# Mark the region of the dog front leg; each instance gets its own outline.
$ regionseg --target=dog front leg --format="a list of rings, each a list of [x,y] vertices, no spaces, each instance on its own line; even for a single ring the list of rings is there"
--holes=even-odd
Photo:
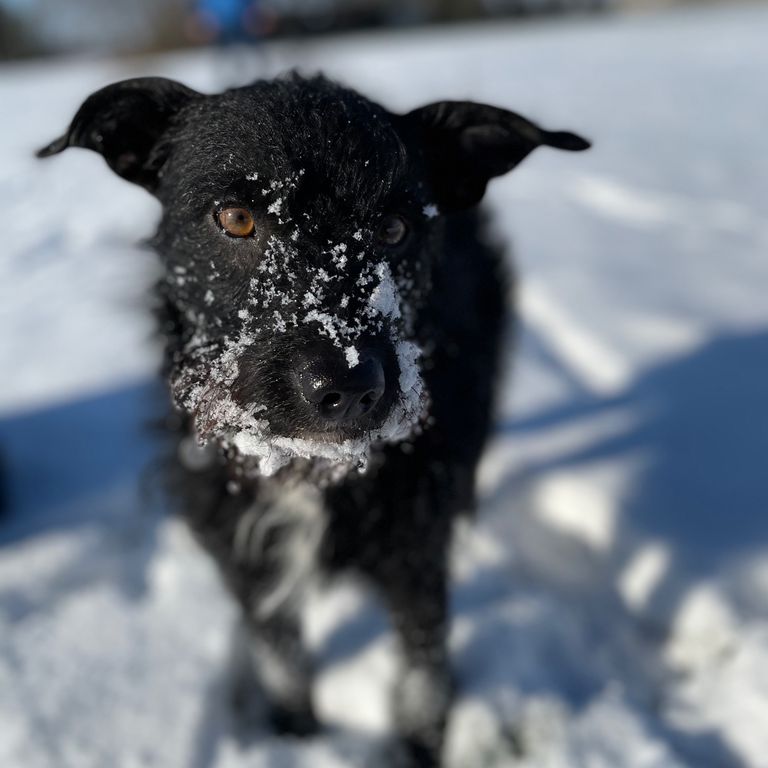
[[[392,621],[400,642],[401,662],[393,692],[392,703],[394,724],[405,750],[408,768],[431,768],[439,765],[446,723],[452,697],[452,681],[448,661],[447,638],[447,576],[443,565],[421,560],[391,573],[387,582],[380,585],[392,616]]]
[[[247,614],[236,628],[233,646],[234,702],[241,714],[248,715],[254,697],[261,697],[266,706],[266,716],[273,729],[278,733],[301,736],[312,735],[319,728],[311,701],[311,665],[303,644],[298,619],[288,612],[275,614],[267,618],[255,618]]]

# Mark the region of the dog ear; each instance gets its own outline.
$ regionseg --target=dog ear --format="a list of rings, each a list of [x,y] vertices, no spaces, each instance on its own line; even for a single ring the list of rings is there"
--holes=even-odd
[[[103,156],[108,164],[118,175],[151,191],[155,190],[160,169],[167,158],[161,140],[176,113],[186,104],[203,95],[177,82],[163,78],[148,77],[131,79],[112,84],[92,94],[81,106],[65,134],[37,152],[37,156],[42,158],[57,154],[69,147],[80,147],[94,150]]]
[[[465,209],[480,201],[491,178],[507,173],[522,161],[531,151],[542,145],[570,151],[581,151],[591,147],[588,141],[573,133],[546,131],[519,115],[503,109],[471,102],[442,101],[414,110],[403,117],[409,133],[416,135],[422,143],[429,172],[441,207],[447,210]]]

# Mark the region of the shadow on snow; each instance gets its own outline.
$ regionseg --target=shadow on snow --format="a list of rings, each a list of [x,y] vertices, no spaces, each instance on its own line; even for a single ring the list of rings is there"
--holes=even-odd
[[[517,501],[519,487],[558,469],[583,467],[605,459],[642,456],[644,460],[620,502],[619,529],[614,542],[615,555],[601,599],[610,592],[602,632],[610,634],[615,626],[632,623],[614,590],[620,568],[639,540],[660,541],[669,547],[672,564],[649,600],[663,616],[672,616],[692,579],[707,578],[765,546],[768,539],[768,331],[719,336],[689,354],[645,370],[623,393],[608,399],[590,398],[564,370],[559,373],[576,393],[568,403],[500,425],[500,436],[514,438],[589,421],[623,408],[637,417],[627,429],[574,450],[559,453],[519,471],[513,468],[486,501],[488,511],[518,505],[514,517],[533,518]],[[138,487],[142,471],[156,453],[158,441],[145,426],[158,401],[158,385],[142,383],[73,402],[0,420],[0,450],[4,455],[7,508],[0,530],[0,549],[35,535],[60,528],[122,525],[126,522],[106,505],[81,504],[83,499],[100,498],[115,488]],[[680,734],[650,717],[649,724],[683,757],[697,760],[699,765],[736,766],[741,764],[716,733]],[[509,572],[481,568],[472,580],[458,587],[454,608],[460,617],[486,610],[505,597]],[[486,622],[459,657],[467,673],[479,659],[496,657],[500,648],[524,645],[525,632],[500,618]],[[359,651],[384,631],[384,624],[367,612],[335,631],[321,653],[322,663],[331,663],[347,651]],[[521,691],[552,688],[577,707],[588,702],[600,683],[576,667],[549,681],[508,680]],[[546,528],[538,531],[552,552],[562,551],[562,533]],[[144,547],[143,563],[151,556],[151,547]],[[144,520],[154,532],[158,519]],[[566,638],[555,639],[552,654]],[[36,606],[21,606],[21,614]]]

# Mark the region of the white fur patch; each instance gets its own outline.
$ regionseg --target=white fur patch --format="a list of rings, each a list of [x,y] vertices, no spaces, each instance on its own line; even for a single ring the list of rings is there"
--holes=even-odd
[[[236,529],[233,546],[235,558],[242,563],[267,558],[277,574],[275,582],[260,595],[254,609],[257,616],[263,619],[273,614],[286,603],[299,601],[316,577],[319,548],[327,523],[319,492],[314,486],[304,484],[281,490],[275,498],[271,507],[266,511],[254,509],[244,514]],[[277,546],[267,550],[266,545],[268,534],[278,529]]]

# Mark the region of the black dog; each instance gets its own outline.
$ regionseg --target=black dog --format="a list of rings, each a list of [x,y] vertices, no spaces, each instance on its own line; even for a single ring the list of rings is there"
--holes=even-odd
[[[298,615],[303,589],[318,574],[350,569],[368,579],[387,603],[402,645],[403,663],[394,694],[394,719],[412,765],[437,765],[451,696],[446,646],[448,549],[453,519],[473,505],[475,469],[488,433],[510,284],[499,253],[486,242],[477,206],[490,179],[508,172],[539,145],[582,151],[589,143],[571,133],[549,132],[506,110],[467,102],[440,102],[399,116],[326,79],[292,76],[206,96],[167,79],[134,79],[109,86],[87,98],[65,135],[38,153],[47,157],[74,145],[98,151],[117,174],[146,188],[163,203],[163,216],[154,244],[166,271],[159,288],[168,380],[178,416],[174,485],[184,514],[219,566],[243,610],[244,655],[253,679],[269,695],[274,723],[285,732],[310,733],[316,726],[310,695],[309,662],[302,648]]]

